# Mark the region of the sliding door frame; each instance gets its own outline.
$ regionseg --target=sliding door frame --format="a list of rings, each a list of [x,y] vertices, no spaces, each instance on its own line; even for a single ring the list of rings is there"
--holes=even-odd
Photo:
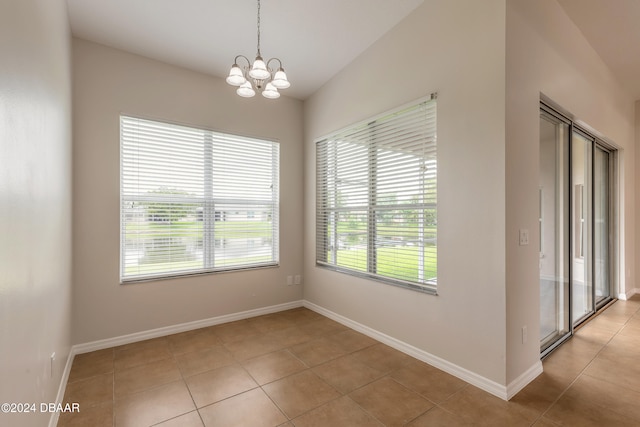
[[[567,225],[567,229],[565,237],[568,241],[569,252],[562,255],[569,258],[569,262],[567,262],[567,286],[569,287],[567,307],[568,313],[568,330],[565,334],[560,335],[550,344],[542,348],[542,340],[541,343],[541,358],[544,358],[573,335],[573,325],[572,318],[573,292],[570,290],[573,282],[573,270],[571,260],[571,242],[573,242],[574,236],[573,228],[570,220]],[[573,121],[568,117],[541,101],[539,110],[541,114],[545,114],[555,119],[559,122],[567,125],[567,131],[569,136],[566,142],[568,145],[566,153],[566,159],[563,159],[563,163],[562,167],[567,168],[570,166],[573,152],[572,147]],[[567,181],[564,193],[563,202],[566,203],[570,212],[571,200],[571,188],[573,188],[573,179],[570,167],[567,172]],[[559,255],[556,252],[556,263]],[[555,215],[558,215],[556,211]]]
[[[614,282],[615,273],[614,262],[616,259],[614,239],[617,234],[613,232],[617,228],[614,218],[615,209],[614,208],[616,202],[615,197],[615,169],[616,161],[614,156],[617,151],[596,137],[593,148],[594,173],[592,175],[592,184],[594,195],[596,182],[595,175],[595,155],[597,150],[601,150],[607,154],[607,198],[608,202],[607,211],[607,261],[608,267],[607,271],[608,289],[608,296],[599,301],[597,300],[596,295],[595,273],[596,265],[595,255],[596,251],[595,231],[594,229],[593,250],[594,264],[593,268],[594,279],[593,294],[594,308],[596,312],[608,304],[613,300]],[[592,205],[592,216],[595,228],[596,209],[595,202]]]
[[[551,102],[546,100],[541,100],[539,111],[569,126],[568,153],[564,167],[568,167],[567,194],[569,206],[573,204],[573,136],[575,131],[593,142],[589,148],[591,157],[590,172],[590,189],[592,201],[589,214],[593,223],[595,219],[595,204],[593,198],[595,187],[594,159],[596,150],[601,149],[608,154],[608,222],[607,226],[608,236],[607,240],[608,264],[609,296],[598,302],[596,298],[595,269],[595,260],[591,259],[590,271],[593,281],[591,288],[592,304],[590,313],[573,322],[573,307],[574,297],[573,293],[574,265],[573,258],[574,252],[571,248],[574,244],[574,220],[571,208],[569,213],[570,217],[568,229],[569,248],[568,253],[563,255],[569,257],[568,268],[568,276],[569,290],[568,295],[569,325],[568,332],[561,336],[554,342],[541,350],[541,360],[547,356],[563,343],[573,336],[576,329],[586,321],[590,319],[602,309],[614,300],[614,293],[617,288],[618,272],[617,268],[618,254],[618,242],[616,233],[619,229],[619,223],[615,208],[619,201],[617,190],[619,182],[618,173],[618,154],[617,149],[584,126],[576,123],[570,115],[564,113]],[[594,225],[591,229],[590,245],[588,251],[593,259],[595,252]]]

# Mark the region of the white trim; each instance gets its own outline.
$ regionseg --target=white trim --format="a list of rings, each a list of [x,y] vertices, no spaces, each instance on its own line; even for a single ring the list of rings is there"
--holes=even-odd
[[[621,300],[625,300],[623,301],[629,300],[632,296],[636,294],[640,294],[640,288],[634,288],[625,293],[623,292],[619,293],[618,295],[618,299]]]
[[[507,400],[509,400],[525,387],[539,375],[543,372],[543,367],[542,363],[539,359],[537,362],[526,371],[513,381],[507,385],[506,394],[507,392]]]
[[[542,372],[542,364],[539,362],[507,387],[425,351],[364,325],[308,301],[304,299],[303,306],[312,310],[366,335],[415,358],[433,366],[504,400],[507,400],[527,384],[526,379],[530,378],[529,381]],[[541,370],[535,376],[531,376],[537,369]],[[516,392],[508,393],[520,386]]]
[[[56,403],[62,403],[72,365],[75,355],[154,338],[220,324],[278,312],[300,307],[305,307],[347,326],[415,358],[433,366],[504,400],[509,400],[542,372],[542,363],[539,361],[506,387],[496,382],[390,336],[317,305],[306,300],[299,300],[290,302],[196,321],[179,324],[91,342],[75,345],[71,347],[59,387]],[[49,422],[49,427],[56,427],[60,413],[53,412]],[[640,289],[634,289],[628,297],[636,293],[640,293]]]
[[[112,347],[164,336],[229,322],[235,321],[291,309],[303,306],[303,302],[300,300],[266,307],[195,321],[139,332],[92,342],[74,345],[71,350],[75,354],[80,354]]]
[[[75,345],[71,347],[60,383],[56,400],[56,404],[62,404],[71,369],[75,355],[145,340],[215,325],[249,318],[291,309],[303,306],[303,300],[290,302],[236,313],[226,315],[149,330],[117,337],[80,344]],[[59,417],[59,412],[53,412],[49,422],[49,427],[56,427]]]
[[[66,389],[71,368],[75,355],[72,347],[69,352],[63,373],[60,382],[55,402],[57,406],[58,405],[63,403],[64,396]],[[60,413],[57,411],[53,411],[50,418],[48,426],[51,427],[56,427],[57,425]]]

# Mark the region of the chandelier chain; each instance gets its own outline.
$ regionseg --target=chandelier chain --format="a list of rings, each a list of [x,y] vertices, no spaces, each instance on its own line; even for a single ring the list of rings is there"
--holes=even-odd
[[[260,51],[260,8],[261,8],[260,4],[260,0],[257,0],[257,56],[261,56]]]

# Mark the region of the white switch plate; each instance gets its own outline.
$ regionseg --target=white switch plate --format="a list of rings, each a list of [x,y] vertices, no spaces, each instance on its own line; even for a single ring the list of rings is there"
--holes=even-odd
[[[529,243],[529,230],[527,229],[520,229],[519,232],[519,245],[523,246],[524,245],[528,245]]]

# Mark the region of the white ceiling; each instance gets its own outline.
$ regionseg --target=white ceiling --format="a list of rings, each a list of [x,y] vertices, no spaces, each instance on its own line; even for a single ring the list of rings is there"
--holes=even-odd
[[[257,0],[67,0],[72,33],[78,37],[190,69],[225,78],[236,55],[241,54],[253,59],[256,53],[257,35]],[[282,94],[304,100],[418,6],[424,0],[263,0],[261,6],[261,51],[264,58],[279,57],[291,82],[291,87]]]
[[[609,67],[616,78],[632,96],[634,100],[640,100],[640,0],[558,0],[561,5],[594,49]]]
[[[226,76],[235,56],[242,54],[252,59],[256,52],[256,0],[67,0],[72,31],[75,36],[187,68],[221,77]],[[304,100],[425,0],[263,0],[261,11],[261,48],[264,59],[277,57],[281,59],[292,84],[283,94]],[[557,0],[624,87],[636,99],[640,99],[640,0]]]

